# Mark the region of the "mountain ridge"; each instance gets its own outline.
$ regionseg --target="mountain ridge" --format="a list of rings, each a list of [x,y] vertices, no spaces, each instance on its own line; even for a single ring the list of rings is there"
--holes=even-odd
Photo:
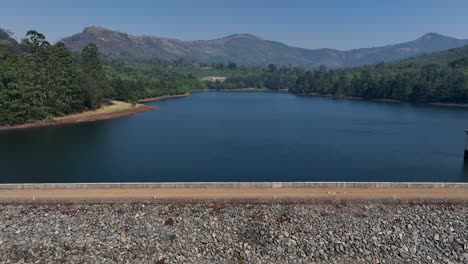
[[[468,45],[468,39],[458,39],[431,32],[411,41],[377,47],[354,49],[345,51],[325,48],[311,49],[293,47],[277,41],[267,40],[248,33],[236,34],[209,40],[197,40],[187,41],[171,38],[144,35],[138,36],[111,30],[103,27],[92,26],[86,28],[81,32],[62,39],[66,46],[75,51],[79,51],[90,42],[96,44],[102,53],[108,55],[120,55],[124,54],[137,57],[152,58],[165,60],[186,59],[205,63],[232,62],[244,65],[261,65],[272,64],[296,66],[308,68],[313,68],[322,65],[332,68],[352,67],[368,64],[375,64],[383,61],[388,62],[407,58],[423,54],[437,52]]]

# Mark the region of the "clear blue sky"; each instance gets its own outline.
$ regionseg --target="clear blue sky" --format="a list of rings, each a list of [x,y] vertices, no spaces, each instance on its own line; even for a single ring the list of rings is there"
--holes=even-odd
[[[434,32],[459,38],[468,38],[468,0],[306,0],[152,0],[40,0],[2,0],[0,15],[0,27],[14,31],[17,38],[21,38],[28,29],[35,29],[43,33],[52,41],[82,31],[85,26],[96,25],[136,35],[142,34],[190,40],[216,38],[236,33],[250,33],[266,39],[277,40],[292,46],[308,48],[319,48],[323,47],[343,49],[377,46],[412,40],[427,32]]]

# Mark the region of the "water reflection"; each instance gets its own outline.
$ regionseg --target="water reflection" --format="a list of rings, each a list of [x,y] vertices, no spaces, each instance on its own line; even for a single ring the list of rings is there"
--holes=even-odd
[[[464,159],[462,169],[462,176],[463,182],[468,182],[468,159]]]
[[[299,97],[284,93],[198,93],[182,99],[153,102],[161,107],[157,110],[114,120],[84,124],[0,133],[0,183],[13,182],[94,182],[215,181],[409,181],[468,182],[468,164],[463,161],[463,129],[468,128],[468,111],[464,109],[454,109],[423,107],[403,104],[385,104],[348,100],[335,101],[327,98]]]
[[[112,122],[101,122],[99,123],[90,123],[52,127],[48,127],[26,130],[8,131],[0,136],[0,167],[2,168],[0,180],[3,182],[41,182],[45,178],[50,182],[66,182],[68,177],[76,173],[82,167],[91,167],[89,163],[83,165],[80,161],[88,157],[92,157],[99,153],[94,147],[109,143]],[[93,159],[98,163],[99,157]],[[106,156],[106,154],[98,154],[101,156]]]

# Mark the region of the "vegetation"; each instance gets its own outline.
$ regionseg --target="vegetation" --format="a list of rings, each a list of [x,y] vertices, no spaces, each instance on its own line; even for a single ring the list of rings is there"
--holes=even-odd
[[[143,104],[133,104],[125,102],[119,101],[111,101],[111,104],[103,106],[99,108],[94,110],[86,111],[68,115],[61,117],[56,118],[57,120],[75,118],[82,118],[104,114],[109,114],[123,112],[134,108],[143,106]]]
[[[118,100],[149,98],[164,95],[170,95],[186,93],[192,90],[207,89],[225,89],[252,88],[275,89],[288,88],[295,84],[298,76],[305,72],[298,68],[278,68],[274,65],[270,65],[266,68],[256,67],[239,66],[234,63],[222,64],[223,63],[207,64],[202,64],[180,60],[172,61],[148,60],[138,59],[130,57],[114,56],[109,56],[104,59],[109,77],[112,81],[112,86],[115,91],[115,98]],[[221,76],[228,77],[226,81],[220,82],[202,81],[201,78],[208,76]]]
[[[429,33],[413,41],[380,47],[366,48],[343,51],[332,49],[316,49],[312,50],[301,48],[290,47],[282,43],[263,39],[249,34],[237,34],[213,40],[201,41],[184,41],[168,38],[163,38],[152,36],[134,36],[121,32],[115,31],[100,27],[86,27],[84,31],[63,39],[64,43],[74,51],[78,52],[88,43],[95,43],[101,50],[103,54],[126,55],[127,57],[160,59],[164,60],[191,59],[202,63],[234,62],[238,64],[263,67],[272,62],[283,66],[290,65],[305,68],[312,69],[324,64],[329,68],[355,67],[367,64],[375,64],[381,61],[394,61],[426,53],[431,53],[468,45],[468,40],[457,39],[434,33]]]
[[[0,28],[0,125],[12,125],[63,116],[81,112],[99,109],[101,106],[109,104],[113,100],[120,100],[135,103],[137,99],[165,95],[180,94],[205,85],[193,73],[193,69],[189,70],[192,66],[175,62],[151,61],[138,61],[127,58],[101,58],[95,45],[91,43],[84,47],[80,54],[72,53],[60,42],[52,46],[42,34],[36,31],[29,31],[21,43],[17,43],[11,36],[11,32]]]
[[[439,102],[462,103],[468,102],[468,46],[441,53],[414,58],[387,65],[383,63],[373,66],[367,66],[349,69],[333,70],[320,69],[306,72],[297,79],[296,83],[290,91],[297,94],[315,94],[359,97],[371,99],[388,99],[415,102]]]
[[[203,84],[192,72],[191,68],[187,65],[179,65],[174,62],[151,60],[140,60],[132,58],[122,57],[104,57],[106,74],[111,83],[115,93],[114,98],[118,100],[129,101],[135,101],[138,99],[149,98],[158,96],[182,94],[202,86]]]
[[[201,64],[179,60],[172,61],[146,60],[123,56],[100,56],[96,45],[91,43],[84,47],[80,54],[71,53],[61,41],[53,45],[48,42],[43,34],[33,30],[29,31],[19,45],[11,36],[11,31],[0,30],[0,39],[8,41],[9,45],[0,45],[0,125],[12,125],[41,120],[97,109],[113,100],[119,100],[134,103],[139,99],[167,95],[181,94],[196,89],[231,89],[247,87],[277,89],[289,87],[295,83],[296,79],[304,71],[294,68],[281,68],[271,65],[267,68],[238,66],[234,63],[224,64]],[[225,82],[213,82],[201,81],[203,76],[229,76]]]
[[[255,67],[242,68],[241,74],[232,74],[232,71],[223,74],[230,77],[224,82],[208,82],[206,85],[208,89],[232,89],[247,88],[270,89],[274,90],[283,89],[287,89],[295,84],[298,77],[304,74],[304,70],[297,68],[282,67],[278,68],[276,65],[270,64],[267,68]]]
[[[84,47],[80,54],[70,52],[61,41],[53,45],[46,41],[45,36],[35,30],[28,31],[21,43],[12,38],[10,31],[0,29],[0,125],[12,125],[78,113],[98,109],[114,100],[124,101],[135,104],[138,99],[167,95],[181,94],[196,89],[233,89],[244,88],[275,89],[290,88],[291,92],[298,94],[319,94],[339,96],[349,96],[373,99],[389,99],[416,102],[439,102],[462,103],[468,102],[468,46],[444,52],[414,58],[395,63],[346,69],[327,70],[324,66],[312,71],[289,67],[278,67],[271,64],[266,67],[254,67],[240,66],[234,63],[201,64],[196,62],[179,59],[174,61],[137,58],[123,54],[118,56],[100,55],[96,45],[91,43]],[[201,81],[203,76],[223,76],[228,78],[223,82]]]
[[[4,50],[1,52],[0,99],[1,108],[0,123],[7,124],[22,123],[31,120],[43,119],[50,115],[56,115],[59,113],[66,113],[82,109],[76,109],[80,103],[76,101],[75,95],[82,91],[78,91],[77,69],[71,69],[71,57],[63,50],[61,45],[52,46],[47,42],[42,34],[34,31],[28,31],[27,38],[23,42],[28,51],[19,56]]]
[[[98,56],[96,47],[92,44],[85,47],[80,57],[71,54],[61,42],[51,45],[40,32],[32,30],[27,32],[26,37],[21,44],[21,49],[15,50],[0,47],[0,125],[10,125],[45,119],[91,109],[96,109],[109,100],[112,91],[102,70],[102,65]],[[3,30],[2,39],[11,39],[10,32]]]

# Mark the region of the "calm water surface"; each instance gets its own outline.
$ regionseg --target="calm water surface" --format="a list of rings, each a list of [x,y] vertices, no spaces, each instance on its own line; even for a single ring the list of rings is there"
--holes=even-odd
[[[127,182],[228,181],[435,181],[468,182],[468,169],[464,166],[463,153],[465,137],[463,130],[468,127],[468,110],[418,105],[386,103],[352,100],[336,100],[327,98],[295,96],[287,93],[259,92],[213,92],[209,93],[196,93],[188,97],[155,102],[160,109],[120,119],[90,123],[0,133],[0,182]]]

